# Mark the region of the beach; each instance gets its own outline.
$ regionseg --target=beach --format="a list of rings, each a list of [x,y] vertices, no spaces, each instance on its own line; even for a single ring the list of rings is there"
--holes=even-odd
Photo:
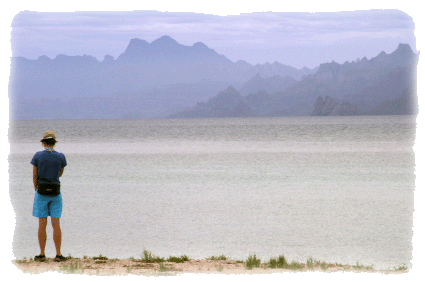
[[[317,272],[336,273],[334,272],[397,274],[407,273],[408,269],[404,267],[400,267],[396,269],[380,270],[373,269],[373,266],[353,265],[344,265],[333,263],[328,263],[315,261],[311,264],[305,263],[292,262],[283,267],[272,268],[269,262],[260,264],[254,267],[249,266],[246,261],[239,261],[223,259],[217,259],[189,260],[181,262],[172,262],[168,261],[158,262],[148,262],[144,260],[131,258],[127,259],[111,259],[104,257],[97,257],[93,258],[69,258],[65,261],[61,262],[55,262],[52,258],[48,258],[43,262],[34,261],[33,259],[14,260],[13,263],[22,273],[39,274],[50,272],[69,274],[73,274],[103,276],[125,276],[129,275],[154,276],[172,276],[186,274],[271,274],[294,272]]]

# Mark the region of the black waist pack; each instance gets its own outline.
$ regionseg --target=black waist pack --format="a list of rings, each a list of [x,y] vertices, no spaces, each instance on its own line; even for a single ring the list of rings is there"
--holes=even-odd
[[[42,195],[54,196],[59,195],[60,191],[60,184],[48,183],[38,183],[37,190],[38,188],[38,193]]]

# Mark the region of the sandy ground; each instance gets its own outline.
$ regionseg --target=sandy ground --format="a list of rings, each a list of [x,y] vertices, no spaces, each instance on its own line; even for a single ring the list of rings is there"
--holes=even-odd
[[[145,262],[137,259],[115,259],[71,258],[62,262],[54,262],[52,258],[47,258],[45,262],[37,262],[33,260],[16,260],[12,261],[17,268],[24,273],[38,274],[48,272],[53,272],[69,274],[97,275],[101,276],[122,275],[135,275],[156,276],[179,275],[188,273],[199,274],[268,274],[288,272],[345,272],[358,273],[362,272],[389,274],[399,274],[408,272],[408,270],[379,270],[359,268],[351,266],[338,266],[333,264],[319,265],[309,268],[304,264],[300,264],[301,268],[297,269],[287,269],[271,268],[264,264],[259,267],[247,269],[245,263],[228,260],[190,260],[183,263],[168,262],[156,263]]]

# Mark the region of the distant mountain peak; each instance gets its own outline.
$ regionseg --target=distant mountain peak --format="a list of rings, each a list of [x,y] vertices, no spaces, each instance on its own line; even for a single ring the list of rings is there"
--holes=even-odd
[[[167,47],[175,45],[180,45],[177,41],[170,37],[170,36],[165,35],[157,39],[152,42],[151,43],[152,46],[163,46]]]
[[[227,87],[225,91],[221,91],[224,92],[232,92],[240,94],[239,93],[232,85],[231,85]]]
[[[388,55],[386,52],[382,51],[378,54],[379,55],[374,58],[375,59],[385,59]]]
[[[108,54],[106,56],[105,54],[103,61],[101,62],[104,62],[109,63],[114,61],[114,57]]]
[[[407,58],[411,58],[415,56],[415,55],[409,44],[404,44],[400,43],[395,51],[390,54],[390,55],[394,57]]]
[[[264,79],[264,77],[263,79],[258,71],[257,73],[253,78],[252,76],[251,81],[263,81]]]
[[[134,38],[130,40],[129,45],[129,46],[132,45],[149,44],[149,43],[145,42],[147,41],[138,38]]]
[[[131,39],[124,53],[130,54],[131,53],[137,53],[146,48],[149,44],[149,43],[141,39],[137,38],[132,38],[134,39]]]
[[[120,62],[126,61],[135,64],[142,62],[159,62],[163,63],[170,62],[196,60],[200,61],[205,59],[217,63],[222,62],[229,63],[230,61],[222,55],[217,54],[214,50],[209,48],[203,42],[197,42],[191,46],[187,46],[179,43],[168,35],[165,35],[149,43],[144,40],[136,38],[132,39],[124,53],[123,53],[118,57],[117,61]]]
[[[51,59],[45,55],[40,56],[38,57],[38,61],[51,61]]]
[[[410,52],[414,53],[413,52],[413,50],[411,48],[409,44],[399,43],[398,47],[395,51],[395,52],[399,50],[400,52],[400,50]]]
[[[193,44],[192,47],[196,49],[209,49],[204,43],[200,42],[197,42]]]

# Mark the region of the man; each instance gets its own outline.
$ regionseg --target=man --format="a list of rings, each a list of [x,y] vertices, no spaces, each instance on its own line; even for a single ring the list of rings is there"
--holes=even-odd
[[[45,261],[45,249],[47,236],[46,232],[47,222],[47,217],[50,216],[53,229],[53,238],[56,250],[56,254],[55,261],[59,262],[65,260],[61,253],[61,247],[62,235],[60,225],[60,219],[62,212],[62,196],[60,192],[60,184],[59,177],[63,175],[64,168],[67,164],[64,154],[55,151],[54,147],[57,141],[56,134],[52,131],[48,131],[43,134],[42,145],[45,149],[36,153],[31,161],[33,168],[33,181],[35,192],[36,190],[32,215],[39,218],[39,224],[38,237],[40,249],[40,255],[34,257],[36,261]]]

